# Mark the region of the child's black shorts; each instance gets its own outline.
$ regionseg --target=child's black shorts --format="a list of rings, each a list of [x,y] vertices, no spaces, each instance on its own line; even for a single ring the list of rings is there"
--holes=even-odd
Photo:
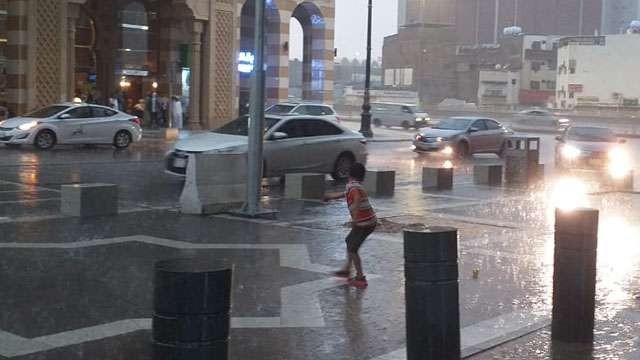
[[[374,225],[367,227],[353,227],[349,234],[347,235],[346,240],[347,248],[348,252],[353,253],[357,253],[359,249],[368,236],[374,231],[376,226]]]

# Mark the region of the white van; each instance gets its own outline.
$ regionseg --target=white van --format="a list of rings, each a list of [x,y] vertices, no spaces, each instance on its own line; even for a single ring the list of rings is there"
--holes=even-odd
[[[416,105],[412,104],[388,103],[377,102],[371,104],[372,122],[376,127],[383,126],[389,127],[394,126],[400,126],[406,129],[413,128],[419,128],[429,126],[431,120],[428,114]]]

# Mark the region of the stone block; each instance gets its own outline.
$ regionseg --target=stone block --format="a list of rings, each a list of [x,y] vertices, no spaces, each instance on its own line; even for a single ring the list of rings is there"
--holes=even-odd
[[[226,212],[240,208],[246,199],[247,161],[247,153],[226,153],[222,154],[189,154],[185,184],[180,199],[181,212],[189,214],[212,214]]]
[[[474,177],[474,184],[481,185],[498,186],[502,185],[503,167],[502,165],[475,165],[473,179]]]
[[[423,170],[422,186],[423,190],[430,190],[434,189],[441,190],[451,190],[453,187],[453,168],[436,168],[425,167]]]
[[[366,190],[370,195],[381,196],[393,196],[395,188],[395,171],[379,170],[368,170],[365,177],[363,184]]]
[[[316,199],[318,200],[323,198],[325,194],[325,174],[307,173],[299,173],[295,174],[286,174],[285,183],[285,199]]]
[[[118,211],[118,186],[114,184],[89,183],[87,184],[82,184],[62,185],[61,190],[61,211],[63,215],[81,217],[91,217],[100,216],[117,215]]]

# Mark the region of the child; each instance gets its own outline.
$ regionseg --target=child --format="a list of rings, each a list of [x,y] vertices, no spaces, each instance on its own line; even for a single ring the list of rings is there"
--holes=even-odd
[[[346,186],[345,196],[352,221],[352,229],[346,238],[347,254],[347,261],[344,267],[340,270],[335,272],[334,275],[341,277],[349,278],[351,271],[351,264],[355,267],[356,273],[355,277],[349,279],[349,284],[358,287],[366,287],[368,284],[362,268],[361,258],[358,253],[359,249],[368,236],[373,232],[376,226],[377,222],[376,214],[368,200],[368,195],[362,184],[365,176],[366,170],[363,164],[359,163],[354,163],[350,169],[349,181]]]

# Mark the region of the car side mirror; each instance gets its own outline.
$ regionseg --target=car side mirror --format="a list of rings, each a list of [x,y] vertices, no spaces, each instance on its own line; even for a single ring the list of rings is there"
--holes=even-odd
[[[274,132],[271,137],[271,140],[280,140],[288,138],[288,134],[283,132]]]
[[[621,144],[624,144],[628,141],[625,139],[620,139],[617,141]]]
[[[67,119],[71,118],[71,115],[69,114],[63,114],[59,116],[58,119]]]
[[[469,128],[468,132],[470,133],[474,133],[479,131],[479,129],[475,127],[470,127],[472,128]]]

